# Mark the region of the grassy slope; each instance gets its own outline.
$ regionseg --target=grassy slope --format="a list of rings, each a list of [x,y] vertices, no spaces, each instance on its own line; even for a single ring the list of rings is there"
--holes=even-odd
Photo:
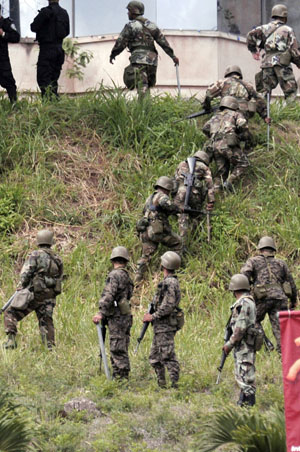
[[[185,101],[168,97],[156,98],[142,106],[135,101],[127,101],[121,92],[100,91],[96,96],[91,94],[77,99],[64,98],[57,104],[41,104],[37,101],[23,101],[18,110],[12,112],[6,103],[1,110],[0,135],[1,178],[0,182],[1,290],[4,301],[13,292],[24,257],[33,246],[36,231],[43,226],[53,226],[57,237],[57,249],[64,258],[67,278],[55,312],[57,347],[52,354],[41,347],[35,316],[31,315],[20,324],[18,350],[9,353],[1,350],[0,381],[27,410],[43,452],[70,451],[198,451],[197,440],[203,421],[217,406],[234,402],[238,392],[234,382],[232,357],[227,360],[220,386],[215,385],[224,328],[232,299],[226,290],[229,278],[254,249],[261,234],[271,234],[276,237],[281,257],[286,258],[299,282],[300,218],[299,188],[300,184],[299,127],[300,107],[273,106],[273,146],[267,154],[265,144],[266,128],[255,118],[252,123],[256,138],[256,146],[250,157],[252,166],[235,194],[221,195],[217,201],[212,242],[207,245],[205,225],[201,225],[191,238],[189,257],[179,276],[183,295],[182,305],[186,313],[186,325],[178,335],[176,344],[182,372],[179,391],[157,390],[154,376],[147,361],[152,335],[150,329],[136,357],[132,353],[141,325],[142,314],[161,276],[158,271],[159,254],[155,257],[148,280],[135,295],[134,321],[131,350],[132,374],[128,387],[109,382],[98,371],[98,347],[96,330],[91,321],[109,266],[109,255],[112,247],[120,243],[131,249],[135,263],[140,255],[140,245],[135,233],[135,223],[155,179],[161,175],[172,175],[178,163],[200,147],[204,140],[199,123],[183,122],[173,125],[172,120],[201,108],[195,100]],[[282,407],[283,401],[280,362],[275,353],[268,355],[261,350],[257,360],[258,409],[265,410],[277,403]],[[85,421],[79,414],[68,420],[58,417],[64,402],[80,394],[95,401],[103,413],[101,419]],[[272,337],[267,321],[266,332]]]

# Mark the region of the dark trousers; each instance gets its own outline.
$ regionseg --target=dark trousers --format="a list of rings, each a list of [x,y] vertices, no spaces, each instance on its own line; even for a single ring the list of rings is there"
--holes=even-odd
[[[65,55],[61,44],[40,44],[40,50],[37,65],[37,81],[43,98],[47,93],[58,97],[58,81],[61,71],[62,66],[64,62]]]
[[[0,85],[6,90],[11,103],[15,102],[17,99],[17,93],[15,80],[13,76],[11,68],[10,61],[7,59],[4,60],[0,59]]]

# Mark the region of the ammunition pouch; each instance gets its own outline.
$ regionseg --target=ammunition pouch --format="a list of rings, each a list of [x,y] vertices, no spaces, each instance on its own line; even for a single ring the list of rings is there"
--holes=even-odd
[[[153,235],[162,234],[164,229],[163,222],[157,218],[158,219],[151,220],[150,225],[150,230],[151,228]]]
[[[34,299],[34,295],[32,291],[31,291],[27,288],[15,292],[17,293],[14,297],[10,306],[15,309],[21,310],[25,310],[27,309],[30,302]]]
[[[291,59],[291,54],[289,50],[284,51],[286,52],[281,52],[279,55],[279,63],[284,66],[289,66],[290,62],[291,64],[292,57]]]
[[[250,99],[248,103],[248,112],[253,113],[257,112],[256,111],[256,103],[255,99]]]
[[[148,218],[144,217],[140,219],[139,219],[136,224],[136,231],[140,233],[145,232],[147,229],[149,225],[149,221]]]
[[[248,328],[247,333],[246,339],[246,343],[254,348],[255,351],[259,351],[262,347],[264,339],[264,333],[262,328],[261,325],[257,324],[253,327]]]
[[[130,90],[134,90],[137,86],[139,78],[139,69],[132,66],[132,65],[128,65],[130,66],[125,67],[123,76],[123,80],[126,87]]]
[[[283,289],[283,288],[280,284],[274,283],[270,283],[268,284],[258,284],[254,287],[253,292],[256,300],[261,300],[267,297],[269,290],[270,289],[274,288],[278,288]]]
[[[177,331],[181,329],[182,329],[183,326],[185,321],[183,309],[177,307],[175,311],[170,314],[169,319],[169,325],[176,328]]]
[[[226,141],[228,146],[231,147],[235,147],[239,145],[239,139],[236,133],[230,133],[226,135]]]
[[[39,293],[44,292],[47,288],[45,281],[45,277],[42,275],[36,274],[38,275],[35,275],[32,281],[33,289],[34,289],[34,293]]]
[[[46,276],[44,278],[45,283],[47,288],[54,288],[55,284],[56,283],[54,278]]]
[[[117,304],[120,311],[121,315],[127,315],[131,314],[131,309],[129,301],[126,299],[121,299]]]
[[[288,298],[291,298],[292,296],[292,289],[291,284],[287,281],[286,281],[282,284],[282,288],[285,294]]]

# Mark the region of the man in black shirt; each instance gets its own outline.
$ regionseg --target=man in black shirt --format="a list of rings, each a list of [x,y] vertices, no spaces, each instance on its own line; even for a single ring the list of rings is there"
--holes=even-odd
[[[64,60],[64,52],[62,46],[63,39],[70,33],[69,17],[67,11],[59,6],[59,0],[49,0],[49,6],[41,9],[31,25],[31,30],[36,33],[36,39],[39,43],[40,49],[37,65],[37,81],[43,97],[47,94],[58,96],[58,80]]]
[[[15,102],[17,99],[16,83],[12,73],[8,50],[8,43],[18,43],[20,39],[20,35],[17,30],[15,26],[10,18],[3,18],[1,14],[1,4],[0,6],[0,85],[6,89],[9,98],[11,103]]]

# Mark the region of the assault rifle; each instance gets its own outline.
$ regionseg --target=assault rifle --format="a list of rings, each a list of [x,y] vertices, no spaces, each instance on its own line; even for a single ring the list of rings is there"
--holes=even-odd
[[[134,352],[136,354],[138,350],[139,346],[143,339],[149,326],[150,322],[143,322],[143,326],[141,330],[140,334],[137,340],[137,344],[135,349]],[[153,301],[149,303],[148,309],[147,313],[152,314],[154,313],[154,305]]]
[[[267,337],[263,329],[263,341],[265,346],[265,350],[269,352],[273,351],[274,350],[274,346],[270,339]],[[262,328],[262,325],[261,326]]]
[[[100,320],[99,324],[96,324],[98,335],[100,350],[100,371],[101,369],[101,364],[103,360],[103,362],[105,374],[108,380],[112,379],[111,378],[108,364],[105,349],[105,341],[106,329],[106,325],[101,322]]]
[[[0,310],[0,314],[1,314],[8,309],[12,302],[17,292],[17,290],[9,299]]]
[[[219,104],[215,106],[208,110],[206,109],[204,109],[199,112],[194,113],[187,116],[183,118],[177,120],[172,123],[177,123],[182,121],[196,118],[202,116],[210,114],[218,110],[219,108]]]
[[[232,316],[232,314],[229,318],[225,328],[224,341],[224,345],[229,340],[233,332],[231,327],[230,324]],[[218,385],[220,381],[221,373],[225,363],[227,356],[227,355],[223,349],[222,354],[220,364],[218,368],[219,373],[217,379],[216,384]]]

